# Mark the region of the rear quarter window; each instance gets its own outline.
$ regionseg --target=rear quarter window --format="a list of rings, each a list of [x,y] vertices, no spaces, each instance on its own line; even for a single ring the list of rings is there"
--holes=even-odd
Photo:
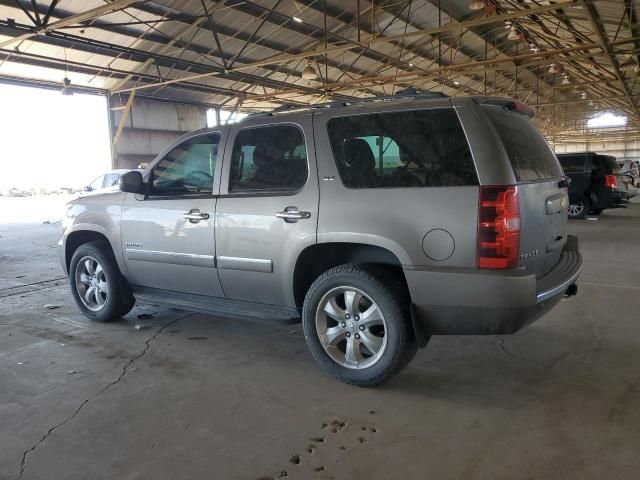
[[[349,188],[399,188],[478,185],[475,167],[468,144],[456,113],[451,107],[438,109],[377,113],[338,117],[328,120],[328,130],[332,149],[343,184]]]
[[[585,165],[586,161],[586,157],[584,155],[572,156],[566,156],[562,155],[557,157],[565,173],[569,174],[574,173],[585,173],[586,169]]]
[[[563,177],[563,172],[559,162],[543,135],[539,132],[528,117],[515,112],[509,112],[499,106],[483,106],[482,108],[499,135],[510,161],[517,181],[532,181]]]

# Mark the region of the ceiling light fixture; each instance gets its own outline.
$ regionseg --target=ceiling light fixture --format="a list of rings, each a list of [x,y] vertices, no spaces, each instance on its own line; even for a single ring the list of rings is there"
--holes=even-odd
[[[75,93],[71,87],[71,82],[69,78],[65,77],[63,80],[63,86],[61,90],[61,94],[65,96],[71,96]]]
[[[508,36],[508,40],[522,40],[524,37],[523,33],[519,31],[518,30],[514,25],[510,29]]]
[[[480,10],[484,8],[486,3],[482,0],[470,0],[469,5],[469,9],[472,10]]]
[[[561,83],[563,85],[570,85],[571,83],[569,77],[565,75]]]
[[[548,73],[551,74],[555,74],[559,71],[556,64],[554,63],[553,63],[549,66]]]
[[[303,20],[300,18],[296,16],[293,16],[292,18],[295,22],[299,23],[303,23]]]
[[[620,63],[620,70],[623,71],[627,71],[635,69],[638,65],[631,57],[627,58],[627,59]]]
[[[315,80],[318,76],[317,72],[316,71],[309,60],[308,60],[306,65],[302,72],[302,78],[308,80]]]

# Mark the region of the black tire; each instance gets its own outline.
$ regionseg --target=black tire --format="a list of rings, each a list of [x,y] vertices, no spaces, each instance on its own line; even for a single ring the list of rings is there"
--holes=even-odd
[[[75,301],[83,315],[93,321],[106,322],[116,320],[127,314],[133,307],[135,300],[126,281],[120,271],[110,246],[105,241],[95,241],[80,245],[73,254],[69,269],[69,275],[71,290]],[[108,289],[105,302],[97,310],[89,308],[80,297],[79,287],[75,277],[83,267],[79,264],[89,258],[95,259],[102,268]]]
[[[318,364],[331,376],[345,383],[363,387],[371,387],[383,383],[401,370],[413,359],[417,350],[417,343],[411,326],[409,297],[405,286],[398,282],[393,275],[381,276],[375,271],[359,265],[346,264],[328,270],[316,279],[307,292],[304,302],[302,314],[303,330],[308,347]],[[333,290],[340,287],[352,287],[365,293],[371,300],[375,302],[383,315],[386,326],[384,333],[386,340],[386,345],[379,358],[370,366],[358,369],[346,367],[337,362],[325,351],[316,329],[316,313],[323,297]]]
[[[591,210],[591,202],[587,197],[583,197],[580,201],[570,204],[568,215],[570,219],[584,219]]]

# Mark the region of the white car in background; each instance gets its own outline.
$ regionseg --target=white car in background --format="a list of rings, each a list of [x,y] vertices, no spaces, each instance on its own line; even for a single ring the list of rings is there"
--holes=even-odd
[[[122,175],[130,171],[138,171],[142,173],[143,169],[114,169],[116,170],[111,170],[95,178],[91,183],[84,187],[83,191],[80,196],[83,196],[91,194],[104,193],[119,191],[119,180]]]
[[[628,188],[628,198],[632,198],[636,196],[638,192],[638,187],[640,187],[640,171],[638,166],[638,162],[634,160],[619,160],[618,162],[622,174],[626,175],[627,182]]]
[[[626,175],[633,177],[634,182],[634,186],[640,186],[640,168],[637,161],[633,160],[619,160],[618,163],[620,167],[621,172]]]

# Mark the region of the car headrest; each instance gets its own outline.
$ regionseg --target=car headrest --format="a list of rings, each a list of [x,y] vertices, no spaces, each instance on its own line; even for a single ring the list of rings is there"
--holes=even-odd
[[[359,138],[355,138],[344,141],[344,154],[347,164],[355,169],[364,171],[369,170],[375,170],[375,159],[369,145],[365,140]]]

